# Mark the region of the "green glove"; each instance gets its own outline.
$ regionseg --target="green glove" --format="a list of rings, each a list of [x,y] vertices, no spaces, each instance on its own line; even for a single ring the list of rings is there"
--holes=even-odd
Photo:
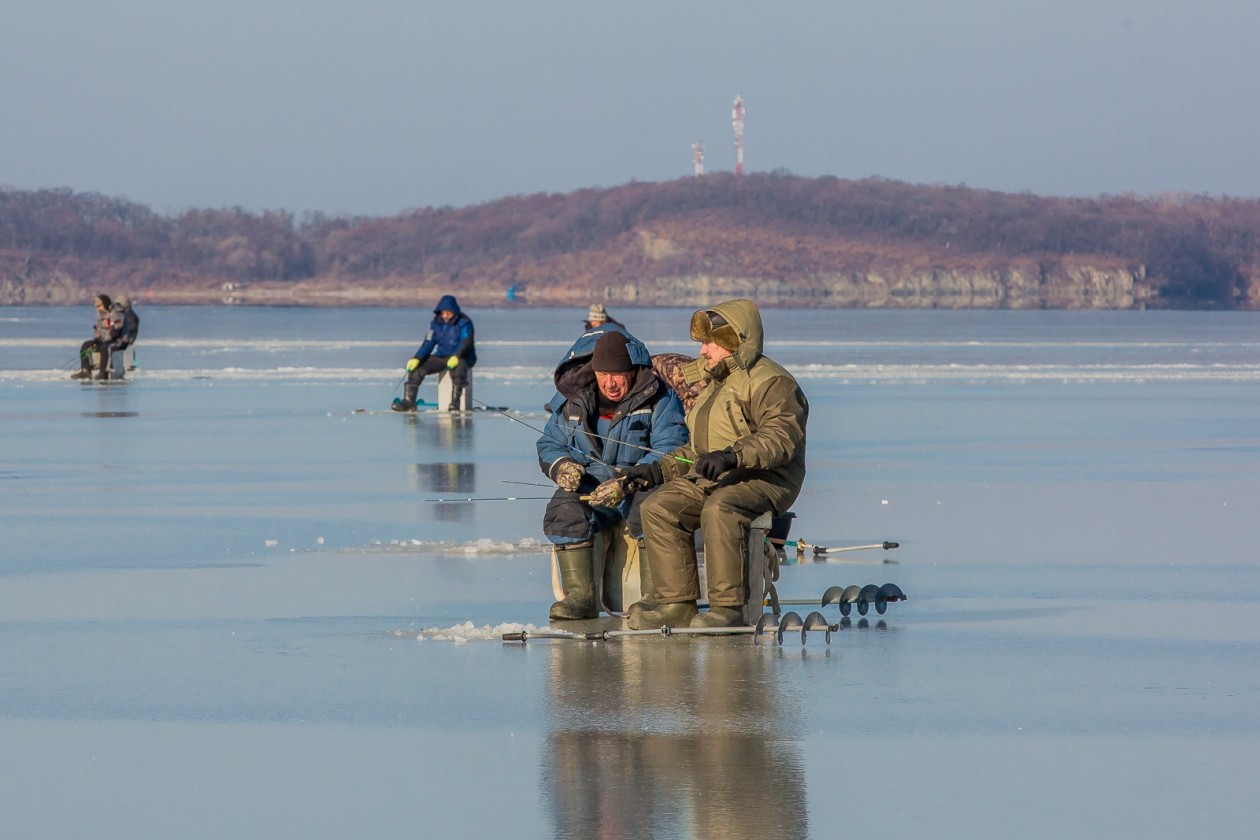
[[[414,358],[409,359],[405,367],[408,372],[412,372],[418,368],[420,364],[419,358],[412,357]]]
[[[459,357],[454,355],[449,357],[446,363],[447,369],[452,370],[458,366],[460,361]]]

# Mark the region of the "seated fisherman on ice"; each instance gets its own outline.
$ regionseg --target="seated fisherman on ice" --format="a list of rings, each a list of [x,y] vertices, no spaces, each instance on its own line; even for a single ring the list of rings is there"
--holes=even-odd
[[[115,353],[124,351],[134,343],[138,337],[139,317],[134,311],[130,298],[125,294],[119,296],[115,301],[111,310],[110,321],[112,338],[108,346],[111,355]]]
[[[536,448],[541,469],[559,486],[546,508],[543,531],[556,548],[564,598],[551,606],[549,618],[561,620],[591,618],[598,616],[594,582],[594,535],[626,520],[631,536],[640,542],[640,577],[642,592],[652,592],[638,508],[650,491],[633,491],[624,477],[618,477],[615,470],[658,460],[666,453],[683,446],[688,439],[681,402],[671,389],[653,372],[650,354],[641,342],[614,325],[606,324],[580,337],[553,374],[557,392],[550,402],[551,415]]]
[[[442,296],[434,310],[434,317],[423,342],[414,355],[406,364],[407,378],[402,399],[395,399],[391,407],[396,411],[414,411],[416,404],[418,390],[426,375],[449,370],[453,385],[449,410],[458,411],[463,400],[463,392],[469,381],[469,371],[476,363],[474,322],[460,308],[456,298],[450,294]]]
[[[655,607],[628,616],[631,629],[658,629],[662,627],[717,627],[738,625],[751,595],[745,558],[748,527],[761,514],[785,515],[799,495],[804,481],[808,403],[793,374],[763,354],[763,324],[755,302],[735,299],[693,313],[690,337],[700,343],[700,358],[687,373],[690,381],[710,378],[686,416],[691,441],[667,458],[631,467],[626,472],[638,485],[659,487],[641,511],[646,543],[653,565]],[[703,531],[709,611],[698,613],[700,593],[694,531]]]
[[[608,323],[624,328],[624,324],[611,316],[607,311],[604,305],[596,302],[589,307],[587,318],[582,327],[586,331],[596,329]]]
[[[80,363],[80,370],[72,375],[71,379],[83,379],[90,380],[92,376],[92,368],[93,352],[99,354],[99,371],[97,379],[108,379],[109,344],[116,336],[115,326],[111,317],[112,301],[107,294],[98,294],[94,299],[96,314],[93,337],[82,343],[79,351]]]

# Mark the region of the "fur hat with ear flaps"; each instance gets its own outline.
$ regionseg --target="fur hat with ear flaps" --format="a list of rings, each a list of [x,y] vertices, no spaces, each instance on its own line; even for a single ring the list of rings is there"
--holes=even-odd
[[[740,345],[740,337],[735,327],[728,323],[720,313],[712,310],[697,310],[691,318],[690,333],[692,339],[699,342],[712,342],[732,353],[736,352]]]

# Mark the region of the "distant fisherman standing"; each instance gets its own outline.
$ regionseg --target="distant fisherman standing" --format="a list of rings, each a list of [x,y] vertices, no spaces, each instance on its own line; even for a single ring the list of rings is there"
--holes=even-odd
[[[455,297],[448,294],[441,298],[434,310],[435,316],[422,344],[406,365],[407,377],[403,398],[394,400],[392,407],[394,411],[414,411],[419,387],[426,375],[449,370],[453,386],[449,410],[458,411],[462,402],[463,393],[469,381],[469,371],[476,363],[474,325],[468,315],[463,314]]]

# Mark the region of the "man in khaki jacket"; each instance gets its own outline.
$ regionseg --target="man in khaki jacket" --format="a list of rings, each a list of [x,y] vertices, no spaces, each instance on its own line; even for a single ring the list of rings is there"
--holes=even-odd
[[[631,613],[628,620],[632,629],[735,626],[742,623],[742,608],[750,597],[745,559],[749,523],[763,513],[785,514],[799,494],[805,475],[805,450],[808,404],[796,381],[786,369],[763,355],[763,330],[759,310],[751,300],[733,300],[693,313],[690,336],[701,343],[700,357],[688,373],[688,379],[710,378],[686,416],[691,441],[660,461],[632,466],[625,473],[643,484],[660,487],[641,507],[644,537],[654,585],[655,608]],[[704,534],[709,611],[698,613],[699,583],[693,534],[698,527]]]

